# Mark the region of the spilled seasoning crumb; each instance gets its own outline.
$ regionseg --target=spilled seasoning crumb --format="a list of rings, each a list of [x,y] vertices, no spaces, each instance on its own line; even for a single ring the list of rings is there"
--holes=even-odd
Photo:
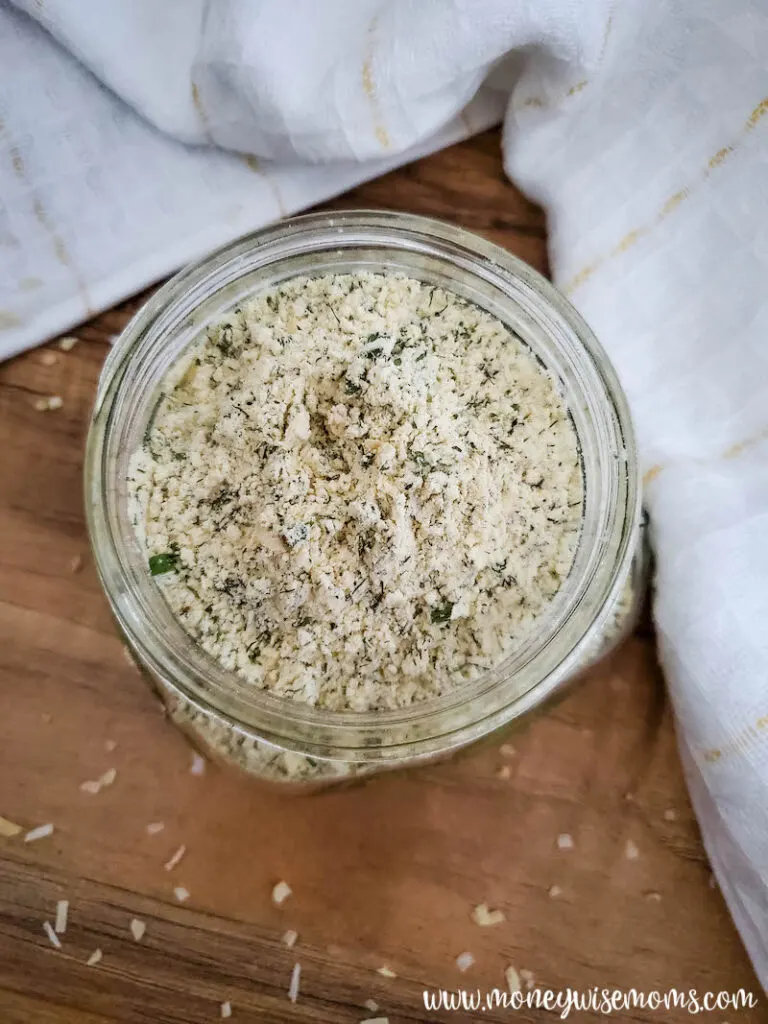
[[[54,928],[57,934],[64,934],[66,931],[68,920],[69,901],[65,900],[59,900],[57,903],[56,914]]]
[[[645,899],[650,902],[654,902],[657,903],[662,901],[662,896],[659,892],[655,891],[650,891],[645,894]]]
[[[556,884],[554,884],[549,887],[548,892],[549,897],[553,899],[557,898],[561,895],[563,891],[561,887]]]
[[[190,893],[185,887],[181,886],[176,886],[173,891],[175,897],[178,902],[183,902],[187,901],[190,897]]]
[[[164,867],[166,871],[171,871],[179,864],[186,853],[186,846],[183,844],[177,848],[177,849],[168,861],[165,863]]]
[[[135,941],[140,942],[146,931],[146,924],[141,920],[133,918],[130,923],[130,931]]]
[[[389,1024],[389,1017],[377,1017],[375,1018],[369,1018],[361,1020],[359,1024]]]
[[[69,352],[78,344],[79,340],[77,337],[71,336],[67,336],[60,339],[58,343],[59,349],[65,352]]]
[[[6,838],[11,838],[21,833],[23,830],[21,826],[5,818],[0,817],[0,836]]]
[[[164,830],[165,826],[164,822],[151,822],[146,827],[146,832],[150,835],[154,835],[159,833]]]
[[[502,780],[509,780],[511,777],[511,768],[507,765],[502,765],[497,771],[497,777]]]
[[[633,840],[630,839],[626,841],[625,848],[625,857],[629,860],[634,860],[639,858],[640,854],[639,848]]]
[[[53,946],[57,949],[61,949],[62,945],[60,940],[50,922],[46,921],[43,924],[43,928],[52,946]]]
[[[505,921],[505,916],[503,912],[499,910],[490,910],[486,904],[479,904],[473,910],[471,916],[474,923],[481,927],[489,927],[497,925]]]
[[[377,1012],[379,1008],[379,1004],[375,1000],[371,999],[366,999],[363,1005],[366,1009],[373,1013]]]
[[[24,838],[24,842],[33,842],[52,835],[54,831],[54,826],[51,824],[44,824],[33,829],[27,832]]]
[[[279,905],[285,902],[292,894],[292,888],[284,881],[280,881],[273,887],[272,894],[272,902]]]
[[[464,952],[458,955],[455,962],[458,969],[462,972],[467,971],[475,962],[474,956],[469,952]]]
[[[502,756],[509,758],[516,756],[516,749],[510,744],[503,744],[500,748],[500,752]]]
[[[228,1000],[220,1005],[220,1017],[224,1019],[232,1017],[232,1009],[231,1004]]]
[[[678,815],[674,809],[671,808],[664,811],[663,817],[665,821],[671,822],[676,820]]]
[[[103,954],[101,949],[99,947],[93,951],[89,957],[86,962],[87,966],[94,966],[102,960]]]
[[[200,754],[194,753],[190,767],[190,771],[192,775],[200,776],[204,774],[206,769],[206,761]]]
[[[57,361],[57,357],[55,353],[48,350],[46,350],[41,353],[40,357],[40,361],[42,365],[49,367],[54,365]]]
[[[557,837],[557,847],[562,850],[572,849],[575,845],[573,837],[569,834],[563,833]]]
[[[571,569],[581,523],[581,465],[576,436],[556,384],[523,344],[496,319],[450,292],[398,275],[358,274],[295,279],[252,299],[213,328],[170,375],[144,443],[132,458],[129,485],[138,533],[146,548],[149,569],[181,624],[209,654],[257,688],[321,708],[363,710],[401,708],[445,693],[493,667],[529,633]]]
[[[301,965],[297,962],[294,966],[292,972],[288,992],[288,998],[292,1003],[296,1003],[299,993],[299,988],[301,969]]]
[[[106,740],[104,743],[104,747],[105,751],[109,753],[114,751],[117,746],[117,742],[113,740]]]
[[[504,973],[509,993],[512,995],[521,991],[521,984],[519,975],[515,968],[511,965],[506,968]]]
[[[85,781],[80,786],[81,791],[93,795],[97,794],[103,789],[110,786],[115,782],[117,774],[116,769],[112,768],[102,774],[98,779]]]
[[[45,396],[37,398],[33,403],[35,410],[40,412],[57,410],[61,408],[63,404],[63,399],[57,395]]]
[[[289,948],[292,948],[296,943],[298,939],[298,933],[294,930],[288,930],[283,933],[282,939],[282,943]]]
[[[384,965],[376,969],[376,972],[380,975],[386,978],[393,979],[397,977],[397,973],[389,967]]]

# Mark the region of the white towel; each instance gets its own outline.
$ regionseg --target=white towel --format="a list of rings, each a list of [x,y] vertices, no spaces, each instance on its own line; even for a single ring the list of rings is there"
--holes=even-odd
[[[547,208],[555,279],[592,324],[614,361],[630,398],[638,429],[658,568],[655,613],[661,651],[677,715],[683,758],[709,856],[764,987],[768,987],[768,267],[768,70],[768,11],[760,0],[431,0],[215,0],[16,0],[31,18],[0,4],[0,356],[34,344],[128,294],[218,243],[505,117],[504,155],[511,178]]]

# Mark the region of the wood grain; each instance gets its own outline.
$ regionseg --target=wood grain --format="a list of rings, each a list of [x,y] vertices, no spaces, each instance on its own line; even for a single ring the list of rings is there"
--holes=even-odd
[[[133,300],[81,327],[79,345],[47,366],[44,351],[29,352],[0,369],[0,813],[26,827],[52,821],[54,836],[27,845],[18,838],[0,840],[0,1020],[5,1024],[199,1023],[217,1019],[221,1002],[232,1001],[234,1022],[351,1022],[375,1015],[363,1003],[374,998],[391,1022],[469,1019],[458,1014],[430,1015],[421,999],[424,987],[503,987],[504,967],[530,970],[542,987],[759,990],[710,873],[682,781],[668,708],[648,631],[638,634],[555,709],[532,721],[513,738],[516,754],[506,759],[493,745],[437,767],[312,797],[287,799],[211,766],[202,778],[190,774],[190,749],[165,719],[138,673],[126,661],[89,559],[81,497],[82,452],[96,381],[112,334],[126,322],[139,300]],[[358,188],[331,205],[398,208],[442,216],[481,231],[539,267],[545,267],[544,218],[504,178],[493,132]],[[70,923],[60,952],[50,946],[41,927],[62,897],[70,900]],[[505,923],[482,930],[469,917],[480,901],[505,911]],[[613,1020],[683,1022],[687,1012],[635,1010]],[[78,787],[114,766],[115,784],[92,797]],[[282,907],[271,904],[271,888],[278,879],[287,879],[295,893]],[[295,1007],[286,999],[291,969],[302,964],[301,994]],[[64,407],[44,414],[33,409],[36,396],[61,394]],[[474,953],[475,967],[460,975],[453,961],[462,950]],[[761,1008],[721,1018],[749,1022],[767,1020]],[[162,866],[182,842],[188,852],[172,873]],[[134,916],[148,925],[140,944],[128,931]],[[542,1011],[520,1011],[521,1022],[554,1019]],[[184,885],[192,896],[183,906],[174,900],[173,886]],[[280,940],[289,927],[301,936],[291,951]],[[88,968],[84,962],[96,947],[104,951],[100,965]],[[557,848],[560,833],[573,835],[574,849]],[[626,858],[627,840],[636,843],[640,857]],[[147,835],[147,823],[162,821],[163,832]],[[512,1019],[500,1010],[482,1019]],[[387,964],[398,977],[376,973]]]

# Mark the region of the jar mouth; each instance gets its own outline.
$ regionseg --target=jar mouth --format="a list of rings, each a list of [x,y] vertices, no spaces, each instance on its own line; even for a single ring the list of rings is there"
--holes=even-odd
[[[85,497],[89,531],[99,574],[117,621],[142,662],[184,700],[230,724],[312,756],[364,754],[365,760],[397,759],[405,747],[427,757],[474,740],[543,702],[577,671],[590,644],[603,629],[617,594],[628,576],[640,514],[640,494],[634,437],[626,398],[603,349],[579,314],[545,278],[503,249],[467,231],[436,220],[394,213],[356,211],[295,217],[231,243],[170,279],[136,314],[110,352],[101,375],[86,452]],[[529,636],[496,667],[446,693],[401,709],[363,712],[323,710],[263,692],[214,660],[183,630],[146,570],[146,557],[128,516],[127,464],[147,429],[163,378],[191,342],[244,298],[295,276],[363,271],[402,273],[449,289],[492,314],[514,331],[558,381],[581,446],[584,492],[582,528],[571,572]]]

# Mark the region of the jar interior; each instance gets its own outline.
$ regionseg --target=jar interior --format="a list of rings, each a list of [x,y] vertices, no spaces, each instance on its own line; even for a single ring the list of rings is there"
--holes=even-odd
[[[102,579],[119,621],[148,665],[187,698],[262,734],[316,756],[320,749],[377,749],[378,757],[397,756],[397,748],[418,738],[436,752],[450,745],[458,732],[466,743],[518,713],[539,702],[568,677],[588,633],[594,633],[630,566],[632,534],[639,518],[639,496],[627,463],[634,465],[633,443],[623,396],[610,367],[589,330],[552,287],[528,267],[496,247],[448,226],[409,217],[409,229],[397,232],[392,215],[347,214],[335,219],[318,215],[297,219],[231,246],[173,279],[150,300],[124,332],[100,382],[95,419],[103,418],[103,437],[89,448],[91,524]],[[516,334],[558,382],[578,438],[583,476],[582,527],[571,571],[534,630],[495,669],[445,695],[397,711],[327,712],[258,691],[219,665],[185,633],[146,570],[146,557],[127,514],[129,461],[144,436],[162,393],[164,379],[206,328],[249,297],[297,276],[362,272],[404,274],[451,291],[488,312]],[[115,558],[98,558],[98,549],[106,545]]]

